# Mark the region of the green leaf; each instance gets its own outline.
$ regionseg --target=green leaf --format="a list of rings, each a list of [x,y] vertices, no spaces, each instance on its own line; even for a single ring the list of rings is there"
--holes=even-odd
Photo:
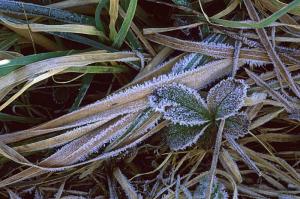
[[[108,3],[108,0],[99,0],[99,2],[96,9],[95,14],[95,25],[97,29],[103,32],[105,32],[104,26],[103,25],[100,19],[102,10]]]
[[[175,150],[182,150],[188,147],[197,142],[200,137],[204,133],[206,129],[209,125],[203,126],[198,126],[198,125],[190,127],[177,124],[171,124],[168,129],[167,136],[167,142],[170,149]]]
[[[248,131],[250,124],[248,117],[245,113],[240,113],[233,116],[228,117],[226,120],[226,122],[224,128],[223,133],[226,134],[233,136],[235,138],[237,138],[245,136],[248,132]]]
[[[1,60],[0,63],[0,76],[6,75],[7,74],[14,70],[15,70],[21,67],[22,66],[29,64],[46,59],[52,58],[55,57],[64,56],[70,54],[70,51],[56,51],[58,52],[53,52],[43,53],[31,55],[20,57],[15,58],[11,60]]]
[[[266,27],[270,25],[282,16],[287,13],[294,8],[300,4],[300,1],[298,0],[294,0],[286,6],[282,8],[268,17],[258,22],[248,22],[250,23],[239,21],[235,21],[220,19],[211,17],[211,18],[208,19],[213,23],[219,24],[223,26],[223,27],[238,28],[243,28],[241,27],[248,28],[262,28]],[[203,21],[207,21],[207,19],[203,16],[198,16],[199,20]]]
[[[223,80],[212,88],[209,92],[207,98],[207,103],[210,113],[214,115],[216,119],[225,118],[226,118],[235,114],[236,114],[239,109],[243,106],[247,91],[248,86],[241,80],[236,80],[231,78],[227,78],[229,79]]]
[[[85,96],[87,91],[89,88],[94,76],[94,74],[88,74],[84,76],[82,80],[82,84],[80,88],[79,92],[72,106],[69,111],[70,112],[71,112],[77,109],[80,105],[82,101]]]
[[[150,105],[154,110],[162,113],[164,118],[171,121],[172,123],[176,124],[187,125],[185,126],[201,125],[209,120],[209,114],[207,110],[207,105],[201,97],[197,92],[197,91],[180,84],[173,83],[173,84],[162,87],[158,89],[149,97]]]
[[[124,41],[130,27],[132,21],[135,14],[136,9],[137,5],[137,0],[131,0],[125,17],[121,27],[115,38],[114,37],[113,47],[118,48],[122,45]]]
[[[122,65],[104,66],[100,65],[88,65],[90,66],[78,67],[71,67],[63,71],[66,72],[78,73],[101,74],[114,73],[118,73],[127,72],[128,70],[128,68],[126,66]]]

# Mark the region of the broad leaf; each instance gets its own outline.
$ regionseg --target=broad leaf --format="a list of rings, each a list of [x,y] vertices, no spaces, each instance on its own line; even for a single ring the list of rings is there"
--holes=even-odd
[[[206,104],[199,94],[198,94],[196,90],[192,89],[180,84],[173,83],[173,84],[159,88],[149,97],[150,105],[154,110],[163,113],[163,117],[168,120],[170,120],[175,124],[179,124],[188,126],[199,125],[203,124],[209,120],[209,115]]]
[[[246,97],[246,94],[248,86],[241,80],[236,80],[231,78],[227,78],[229,79],[223,80],[212,88],[209,92],[207,98],[207,103],[210,113],[215,115],[216,119],[225,118],[235,114],[242,106]]]
[[[167,136],[167,142],[169,146],[172,150],[181,150],[186,148],[197,142],[200,137],[204,133],[206,129],[209,125],[203,126],[192,126],[192,127],[180,125],[178,124],[171,124],[168,129]]]
[[[237,138],[242,137],[248,133],[248,131],[250,124],[249,120],[247,115],[243,113],[239,113],[226,119],[226,121],[225,126],[223,131],[224,135],[227,134],[233,136],[231,137]]]

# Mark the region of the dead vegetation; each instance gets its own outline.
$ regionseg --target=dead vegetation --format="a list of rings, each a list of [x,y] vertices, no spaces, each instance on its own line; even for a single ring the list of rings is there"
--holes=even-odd
[[[0,147],[0,190],[1,198],[96,198],[176,198],[272,198],[289,199],[300,198],[299,149],[300,137],[299,133],[300,109],[299,65],[300,61],[299,39],[300,1],[268,0],[171,0],[167,1],[145,0],[98,0],[24,1],[0,0],[0,120],[1,124]]]

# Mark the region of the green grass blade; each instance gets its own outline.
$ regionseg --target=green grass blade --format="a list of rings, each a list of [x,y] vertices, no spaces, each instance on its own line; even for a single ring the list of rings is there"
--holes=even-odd
[[[219,24],[225,27],[236,28],[243,28],[241,27],[248,28],[262,28],[266,27],[270,25],[274,22],[279,18],[297,6],[300,5],[300,0],[294,0],[286,6],[274,13],[268,17],[258,22],[250,23],[243,22],[239,21],[235,21],[220,19],[215,18],[211,17],[210,20],[213,23]],[[206,21],[206,18],[203,16],[199,16],[199,20],[204,21]]]
[[[89,88],[94,76],[94,74],[88,74],[84,76],[82,80],[82,84],[80,88],[79,92],[72,106],[69,111],[70,112],[74,111],[74,110],[78,109]]]
[[[10,60],[1,60],[0,63],[0,76],[6,75],[7,74],[14,70],[15,70],[21,67],[22,66],[29,64],[46,59],[52,58],[55,57],[64,56],[70,53],[70,51],[56,51],[58,52],[53,52],[43,53],[25,56],[23,57],[18,57],[14,59]]]
[[[118,48],[122,45],[124,41],[127,34],[136,11],[137,3],[139,1],[135,0],[131,0],[127,10],[127,12],[121,27],[118,33],[114,39],[113,46],[113,47]]]
[[[127,72],[127,68],[126,67],[121,65],[107,66],[103,66],[93,65],[95,66],[77,67],[71,67],[65,70],[64,72],[82,73],[97,74],[117,73]]]
[[[100,18],[102,10],[108,3],[108,0],[99,0],[99,2],[96,9],[95,14],[95,25],[97,29],[103,32],[105,32],[104,26],[101,21]]]

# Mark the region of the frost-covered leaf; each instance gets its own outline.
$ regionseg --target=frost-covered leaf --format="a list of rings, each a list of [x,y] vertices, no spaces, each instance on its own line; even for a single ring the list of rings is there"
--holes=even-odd
[[[227,117],[223,132],[225,136],[225,134],[227,134],[232,136],[235,138],[237,138],[242,137],[248,133],[248,131],[250,123],[248,117],[245,113],[240,113],[233,116]]]
[[[169,127],[167,134],[167,142],[169,146],[172,150],[181,150],[186,148],[197,142],[201,135],[203,135],[203,134],[208,126],[209,125],[203,126],[205,125],[199,126],[192,126],[192,127],[180,125],[178,124],[171,124]]]
[[[172,71],[173,73],[177,73],[182,72],[187,70],[196,68],[205,55],[203,55],[199,53],[191,53],[185,56],[181,59],[173,66]]]
[[[235,114],[242,106],[246,97],[246,94],[248,86],[241,80],[236,80],[231,78],[227,78],[229,79],[223,80],[212,88],[209,92],[207,98],[207,102],[208,108],[211,113],[215,115],[216,119],[225,118]]]
[[[150,105],[155,111],[162,113],[164,118],[168,120],[171,120],[174,124],[178,124],[191,126],[196,125],[201,125],[209,120],[209,116],[206,103],[197,92],[196,90],[190,88],[180,84],[173,83],[173,84],[162,87],[158,89],[149,97]]]
[[[200,67],[205,64],[214,59],[213,57],[208,56],[201,53],[188,53],[190,54],[186,55],[175,64],[172,69],[172,73],[176,73],[175,74],[189,70],[196,69],[194,68]],[[215,34],[210,34],[202,40],[204,42],[223,43],[226,41],[227,37],[227,35],[214,33]],[[185,25],[182,21],[180,25],[179,23],[178,26],[188,25],[189,24],[188,20]],[[180,30],[189,33],[189,29],[184,29]],[[183,19],[176,17],[176,20],[183,20]],[[201,33],[203,32],[202,30]]]
[[[222,183],[218,182],[217,178],[214,178],[213,189],[211,196],[211,199],[228,199],[228,194],[225,189],[225,187]],[[205,199],[205,195],[209,185],[209,181],[207,177],[206,176],[202,178],[201,177],[199,184],[194,192],[194,198],[201,199]]]

